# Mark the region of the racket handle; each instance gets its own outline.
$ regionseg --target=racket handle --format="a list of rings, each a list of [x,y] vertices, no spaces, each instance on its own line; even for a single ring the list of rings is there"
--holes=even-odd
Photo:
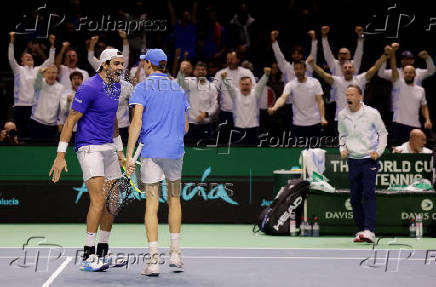
[[[133,161],[133,162],[137,162],[136,161],[138,158],[140,156],[143,145],[143,143],[139,143],[139,144],[134,154]]]

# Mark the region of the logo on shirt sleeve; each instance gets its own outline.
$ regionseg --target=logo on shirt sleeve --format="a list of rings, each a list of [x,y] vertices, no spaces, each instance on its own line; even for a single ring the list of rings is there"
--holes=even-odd
[[[82,100],[77,98],[76,96],[74,99],[74,100],[79,103],[81,104],[83,101]]]

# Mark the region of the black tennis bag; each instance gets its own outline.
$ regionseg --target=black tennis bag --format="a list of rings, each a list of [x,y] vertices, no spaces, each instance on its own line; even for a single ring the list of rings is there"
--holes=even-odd
[[[253,232],[257,232],[261,231],[269,235],[289,235],[290,231],[290,216],[291,212],[295,212],[297,225],[298,226],[301,221],[301,216],[303,212],[304,200],[309,190],[310,183],[301,179],[295,179],[290,181],[288,185],[282,188],[275,199],[268,207],[263,210],[258,218],[257,223],[253,228]]]

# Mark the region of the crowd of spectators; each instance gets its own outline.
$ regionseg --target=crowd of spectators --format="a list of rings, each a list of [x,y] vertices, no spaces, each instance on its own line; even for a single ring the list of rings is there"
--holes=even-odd
[[[358,25],[347,27],[354,32],[340,34],[354,46],[341,47],[329,38],[335,28],[323,25],[316,16],[321,13],[318,1],[289,1],[290,26],[279,24],[268,30],[261,26],[270,15],[252,15],[249,5],[242,1],[227,11],[226,23],[218,13],[224,11],[217,3],[194,1],[176,5],[175,1],[168,0],[163,7],[164,17],[158,18],[146,9],[145,2],[137,1],[129,11],[120,8],[111,18],[136,23],[148,23],[149,29],[131,31],[126,27],[110,31],[92,30],[84,23],[80,1],[70,1],[70,18],[45,39],[35,40],[15,32],[9,32],[8,59],[14,78],[13,122],[6,122],[0,138],[0,143],[12,144],[27,143],[56,143],[64,122],[71,108],[71,102],[78,87],[97,71],[99,54],[106,48],[119,48],[125,60],[125,71],[117,118],[123,140],[127,140],[130,115],[128,100],[134,86],[145,79],[144,62],[139,56],[148,48],[163,48],[168,55],[167,72],[185,91],[191,106],[189,113],[190,128],[185,140],[188,145],[203,146],[212,144],[261,146],[261,142],[266,142],[268,147],[293,143],[292,138],[303,138],[302,145],[311,144],[310,138],[332,137],[330,141],[320,142],[326,146],[337,146],[337,115],[340,110],[347,107],[345,92],[348,85],[357,84],[365,93],[364,102],[379,109],[388,128],[391,145],[399,146],[408,141],[411,131],[423,130],[429,144],[433,145],[433,115],[426,102],[432,95],[422,87],[424,80],[434,81],[433,75],[436,69],[432,59],[425,49],[411,51],[400,46],[399,41],[386,42],[381,45],[370,43],[373,49],[367,56],[364,49],[370,40],[364,38],[364,28]],[[103,10],[99,16],[111,15]],[[419,61],[419,68],[415,66],[415,60]],[[20,36],[20,45],[16,44]]]

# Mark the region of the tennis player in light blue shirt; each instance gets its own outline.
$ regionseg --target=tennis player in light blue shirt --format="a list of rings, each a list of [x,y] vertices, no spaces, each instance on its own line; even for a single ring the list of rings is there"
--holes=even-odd
[[[158,225],[159,184],[162,180],[166,179],[168,189],[169,221],[170,237],[171,241],[169,266],[178,272],[183,271],[183,264],[181,259],[179,243],[181,224],[180,186],[184,149],[184,136],[189,129],[187,111],[189,107],[184,90],[165,73],[167,57],[161,49],[149,49],[145,56],[145,70],[148,77],[136,86],[131,96],[129,105],[134,106],[134,115],[129,130],[129,137],[127,151],[127,174],[132,174],[136,168],[132,158],[133,151],[138,138],[144,144],[141,154],[141,179],[146,187],[146,205],[145,222],[150,258],[146,263],[142,274],[149,276],[159,276]]]
[[[354,238],[354,242],[364,242],[375,243],[376,208],[376,196],[375,192],[376,184],[376,178],[379,167],[378,160],[386,148],[387,142],[387,132],[384,124],[378,111],[372,107],[366,106],[362,103],[363,96],[361,88],[357,85],[351,84],[346,90],[346,95],[347,107],[340,111],[338,115],[338,126],[341,157],[347,160],[349,170],[350,192],[350,199],[353,210],[353,216],[359,231]]]

